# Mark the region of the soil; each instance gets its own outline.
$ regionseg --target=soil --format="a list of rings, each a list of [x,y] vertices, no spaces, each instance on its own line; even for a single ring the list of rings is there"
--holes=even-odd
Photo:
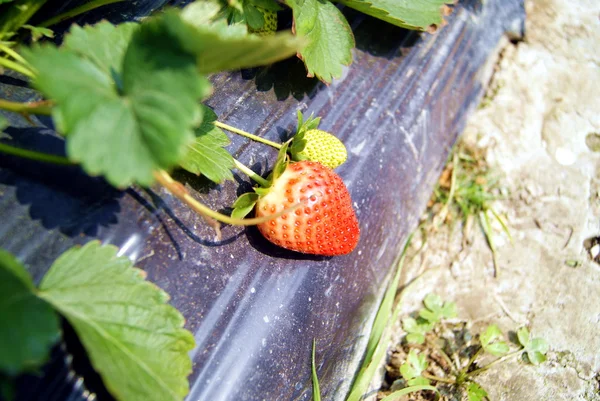
[[[457,304],[459,321],[467,322],[474,334],[495,322],[505,334],[527,325],[534,336],[546,339],[550,346],[547,361],[539,366],[530,365],[517,358],[509,359],[479,376],[478,381],[488,392],[490,400],[600,400],[600,76],[600,4],[594,0],[526,0],[527,33],[524,41],[513,44],[508,41],[482,105],[472,116],[462,138],[467,144],[485,150],[485,160],[500,176],[506,197],[493,203],[493,208],[506,218],[513,243],[498,224],[494,225],[494,242],[497,248],[498,274],[497,278],[491,251],[482,231],[476,224],[466,239],[462,223],[442,225],[439,229],[416,233],[404,274],[404,284],[421,275],[411,286],[403,305],[404,317],[417,310],[426,294],[433,293]],[[405,334],[398,321],[393,342],[389,348],[387,365],[373,383],[371,388],[388,390],[399,377],[397,370],[409,350],[402,343]],[[409,395],[405,399],[430,399],[431,395]],[[461,399],[458,394],[446,394],[443,399]]]

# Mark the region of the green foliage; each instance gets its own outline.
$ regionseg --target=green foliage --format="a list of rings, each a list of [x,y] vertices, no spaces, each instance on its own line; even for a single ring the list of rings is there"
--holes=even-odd
[[[425,335],[433,329],[434,324],[422,318],[414,319],[416,318],[408,317],[402,320],[402,326],[404,330],[408,333],[406,337],[406,341],[411,344],[423,344],[425,341]]]
[[[13,376],[25,371],[30,371],[35,369],[45,362],[48,356],[51,345],[59,338],[59,331],[58,318],[50,306],[36,296],[34,286],[29,274],[14,256],[0,249],[0,323],[0,366],[0,374]]]
[[[203,6],[201,2],[195,2],[186,7],[181,13],[174,10],[166,12],[162,17],[163,22],[167,30],[174,35],[177,41],[186,51],[195,56],[199,72],[205,74],[228,70],[266,65],[286,58],[297,53],[303,47],[304,41],[301,37],[295,37],[289,32],[279,32],[271,36],[248,35],[246,24],[238,24],[228,25],[226,21],[221,19],[216,19],[209,23],[199,17],[200,12]]]
[[[475,382],[470,382],[467,386],[467,392],[468,400],[471,401],[484,401],[488,395],[486,391],[480,385]]]
[[[305,149],[307,142],[304,137],[306,132],[312,129],[317,129],[320,123],[321,118],[319,117],[314,118],[312,113],[306,120],[302,112],[299,109],[297,112],[297,125],[296,132],[293,137],[289,149],[292,156],[295,160],[303,160],[297,156]]]
[[[531,338],[529,331],[526,327],[521,327],[517,332],[517,336],[519,343],[523,346],[528,359],[532,364],[537,365],[544,362],[546,359],[546,354],[549,348],[548,343],[544,339],[540,338]]]
[[[410,344],[423,344],[425,341],[425,335],[433,329],[435,325],[445,318],[447,319],[456,317],[456,304],[452,302],[443,302],[439,296],[435,294],[428,294],[423,301],[424,307],[419,312],[418,318],[407,317],[402,320],[403,329],[407,332],[406,341]]]
[[[178,49],[172,37],[158,18],[136,29],[129,23],[115,27],[107,23],[86,30],[76,29],[71,32],[74,38],[67,38],[63,47],[59,49],[49,45],[35,47],[24,54],[39,73],[34,84],[47,96],[57,102],[53,115],[59,130],[67,135],[67,152],[70,159],[80,162],[85,170],[92,175],[103,174],[110,183],[118,187],[125,187],[135,183],[146,185],[152,184],[154,170],[170,168],[180,160],[194,136],[192,128],[201,122],[201,112],[197,102],[208,94],[210,86],[207,80],[197,74],[193,57]],[[119,48],[104,52],[100,41],[106,34],[123,38],[110,44]],[[128,35],[131,39],[126,49]],[[86,49],[84,43],[90,44]]]
[[[495,356],[505,355],[509,350],[508,344],[502,340],[503,336],[502,332],[497,325],[489,325],[486,329],[480,336],[481,345],[485,351]]]
[[[477,336],[472,336],[467,323],[448,322],[444,319],[456,317],[456,306],[452,303],[442,301],[438,295],[428,294],[423,301],[425,308],[419,311],[419,318],[406,317],[402,322],[404,330],[407,331],[406,342],[399,345],[402,349],[394,352],[407,355],[406,359],[399,365],[392,361],[386,368],[390,373],[395,372],[393,377],[402,376],[409,387],[402,389],[407,392],[415,386],[426,385],[430,382],[441,383],[457,395],[465,392],[469,401],[482,401],[487,399],[487,391],[474,381],[476,376],[485,372],[508,358],[526,354],[530,362],[536,365],[546,360],[545,355],[548,350],[548,344],[541,338],[531,339],[527,328],[518,329],[517,336],[522,348],[511,351],[504,335],[496,324],[487,327]],[[485,353],[499,357],[484,365],[478,365],[478,358]],[[394,400],[393,393],[383,399]],[[428,374],[422,374],[427,368]],[[429,372],[444,372],[433,374]]]
[[[423,385],[428,385],[430,381],[421,376],[422,372],[426,369],[428,365],[427,358],[425,354],[417,354],[416,349],[411,349],[408,355],[407,360],[404,364],[401,365],[400,370],[402,376],[407,382],[408,386]]]
[[[384,297],[374,321],[372,329],[370,333],[364,360],[359,371],[352,384],[346,401],[358,401],[362,399],[370,384],[372,379],[379,367],[379,365],[385,356],[390,338],[390,328],[398,318],[402,301],[401,297],[394,307],[394,302],[398,286],[399,278],[402,272],[407,251],[411,241],[412,234],[407,240],[402,252],[399,256],[394,277],[390,284],[388,284]]]
[[[442,13],[442,7],[446,4],[451,4],[454,2],[450,0],[406,1],[408,0],[335,0],[347,6],[392,24],[409,29],[423,29],[433,24],[439,25],[443,22]]]
[[[287,4],[293,9],[295,28],[298,35],[306,37],[309,42],[300,53],[308,71],[308,76],[314,76],[326,83],[330,83],[332,79],[341,77],[343,67],[352,64],[352,49],[355,44],[353,33],[346,19],[337,7],[328,1],[320,0],[286,0]]]
[[[170,299],[166,293],[145,280],[143,272],[133,267],[129,258],[117,256],[117,248],[113,246],[103,246],[96,240],[80,248],[72,248],[59,257],[53,264],[41,283],[39,295],[64,316],[74,328],[89,356],[93,366],[100,374],[107,388],[118,400],[181,400],[188,392],[187,376],[191,371],[191,363],[188,353],[194,346],[193,335],[182,328],[185,321],[178,311],[166,303]]]
[[[246,193],[237,198],[233,205],[233,209],[231,217],[236,218],[243,218],[251,212],[257,202],[259,198],[259,194],[250,192],[251,193]]]
[[[456,308],[456,304],[453,302],[443,302],[439,296],[435,294],[428,294],[423,301],[425,308],[421,309],[419,313],[420,317],[432,323],[437,323],[443,318],[455,318],[457,315]]]
[[[194,174],[198,175],[202,174],[213,182],[220,183],[225,180],[233,180],[233,175],[231,169],[235,166],[233,158],[229,152],[222,147],[230,145],[230,140],[224,132],[213,123],[217,120],[217,115],[209,107],[202,105],[203,121],[201,125],[195,129],[196,140],[192,143],[188,144],[188,150],[184,157],[179,161],[179,165],[186,170]]]
[[[26,24],[22,26],[22,27],[29,30],[31,33],[31,37],[33,42],[35,42],[45,37],[46,38],[54,38],[54,33],[51,29],[42,27],[38,27]]]

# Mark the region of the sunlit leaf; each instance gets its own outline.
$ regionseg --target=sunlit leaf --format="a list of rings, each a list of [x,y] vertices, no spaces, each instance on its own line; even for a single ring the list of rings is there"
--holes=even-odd
[[[194,339],[190,332],[183,329],[184,319],[178,311],[167,303],[169,297],[165,292],[145,280],[143,272],[134,268],[129,258],[117,256],[117,248],[109,245],[103,247],[99,242],[93,241],[80,248],[72,248],[59,257],[41,282],[39,295],[55,307],[71,324],[85,348],[93,366],[99,373],[108,390],[120,401],[181,401],[188,391],[187,377],[192,367],[188,352],[194,347]]]

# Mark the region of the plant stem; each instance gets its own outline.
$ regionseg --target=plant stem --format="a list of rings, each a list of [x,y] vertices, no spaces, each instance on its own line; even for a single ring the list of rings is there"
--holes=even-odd
[[[58,15],[51,18],[37,25],[40,27],[48,27],[56,24],[84,13],[103,6],[115,3],[123,2],[127,0],[94,0],[87,3]]]
[[[483,351],[483,347],[482,347],[477,350],[477,351],[469,360],[465,367],[460,371],[459,376],[460,377],[465,377],[468,370],[470,366],[474,363],[476,359]]]
[[[502,357],[497,359],[482,367],[473,371],[466,373],[466,376],[469,377],[474,376],[485,371],[489,369],[495,365],[502,362],[507,359],[515,355],[519,354],[523,352],[524,348],[521,348],[508,354]]]
[[[23,65],[16,62],[8,59],[6,58],[0,57],[0,66],[2,66],[20,73],[30,78],[34,78],[35,74],[28,68]]]
[[[164,170],[154,172],[155,179],[164,187],[176,197],[202,216],[206,216],[212,219],[226,224],[242,226],[248,226],[260,224],[271,220],[293,211],[303,203],[299,203],[278,213],[265,217],[256,218],[240,219],[233,218],[215,211],[193,198],[182,184],[176,181]]]
[[[456,382],[457,381],[452,379],[446,378],[444,378],[429,374],[425,372],[421,372],[421,376],[427,379],[435,381],[440,382],[451,384],[455,384]]]
[[[53,103],[48,101],[42,101],[30,102],[26,103],[16,102],[0,99],[0,109],[12,112],[19,113],[27,114],[50,115],[53,107]]]
[[[443,349],[433,342],[428,339],[427,340],[427,344],[438,352],[450,367],[454,368],[454,365],[452,361],[448,355],[447,355]]]
[[[218,127],[240,135],[261,143],[271,146],[277,149],[281,149],[282,145],[280,144],[249,133],[226,124],[215,120],[214,124]]]
[[[0,42],[0,51],[4,52],[5,53],[11,57],[19,63],[20,63],[26,67],[31,67],[27,61],[20,55],[15,51],[8,46]]]
[[[268,180],[265,179],[240,162],[236,159],[234,159],[234,162],[237,168],[247,175],[252,179],[259,184],[264,187],[269,187],[270,184]]]
[[[36,161],[49,163],[61,165],[73,165],[75,164],[65,157],[43,153],[11,146],[0,142],[0,152]]]

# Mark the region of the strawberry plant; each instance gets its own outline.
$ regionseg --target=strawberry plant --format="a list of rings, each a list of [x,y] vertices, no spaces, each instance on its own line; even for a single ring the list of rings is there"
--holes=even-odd
[[[0,250],[0,318],[3,323],[0,327],[0,339],[3,345],[0,361],[0,386],[9,394],[10,380],[22,372],[36,372],[48,358],[51,346],[61,335],[59,316],[65,319],[74,329],[87,352],[93,367],[100,375],[107,389],[117,400],[181,400],[188,392],[187,376],[191,371],[192,364],[188,354],[195,344],[191,333],[183,328],[184,317],[168,303],[169,295],[145,280],[145,273],[132,267],[130,259],[117,256],[118,248],[93,241],[82,247],[75,247],[65,252],[54,262],[37,288],[25,268],[11,253]]]

